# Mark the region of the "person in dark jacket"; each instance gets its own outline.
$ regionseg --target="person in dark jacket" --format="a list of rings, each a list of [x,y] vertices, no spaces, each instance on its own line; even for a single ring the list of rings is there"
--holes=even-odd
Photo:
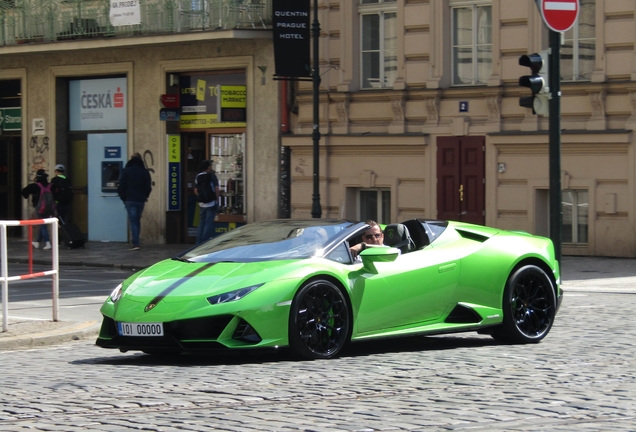
[[[38,183],[44,187],[48,186],[48,175],[44,169],[37,169],[36,176],[34,182],[29,184],[24,188],[23,188],[21,193],[24,198],[28,199],[30,194],[31,199],[37,218],[46,218],[56,216],[53,214],[41,215],[37,213],[36,207],[40,199],[41,189]],[[44,242],[44,246],[43,249],[47,250],[51,249],[50,237],[46,224],[41,224],[39,230],[37,240],[32,242],[33,248],[39,248],[40,243]]]
[[[134,153],[122,172],[119,182],[118,189],[118,193],[125,206],[127,211],[131,235],[132,248],[129,250],[140,250],[140,245],[139,237],[141,228],[140,222],[145,204],[152,190],[150,174],[146,168],[140,154]]]
[[[217,209],[217,202],[218,198],[215,199],[207,203],[203,202],[198,203],[200,208],[199,223],[197,231],[196,244],[202,243],[208,240],[214,236],[215,224],[215,220]],[[195,184],[198,185],[200,179],[208,179],[212,190],[216,195],[218,197],[220,192],[218,179],[212,168],[212,160],[204,160],[200,165],[200,172],[195,178]]]
[[[65,174],[65,168],[63,164],[57,164],[54,169],[54,174],[55,174],[51,180],[52,190],[55,200],[57,215],[63,225],[69,221],[70,207],[73,197],[72,185]]]

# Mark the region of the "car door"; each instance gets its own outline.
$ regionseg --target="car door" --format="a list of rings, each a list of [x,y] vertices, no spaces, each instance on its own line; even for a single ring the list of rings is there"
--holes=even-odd
[[[354,297],[358,302],[357,330],[359,334],[421,323],[433,322],[442,316],[444,312],[453,301],[459,274],[460,261],[457,252],[451,248],[444,248],[437,249],[429,246],[424,249],[400,255],[392,262],[374,262],[377,274],[363,267],[354,283]]]

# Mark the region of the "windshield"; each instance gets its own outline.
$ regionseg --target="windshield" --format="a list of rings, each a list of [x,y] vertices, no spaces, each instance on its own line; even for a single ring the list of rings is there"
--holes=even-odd
[[[179,259],[195,262],[218,262],[222,261],[247,262],[269,260],[308,258],[312,256],[322,254],[322,249],[329,244],[329,240],[354,224],[348,221],[330,221],[319,219],[315,220],[280,220],[251,223],[214,238],[180,255]]]

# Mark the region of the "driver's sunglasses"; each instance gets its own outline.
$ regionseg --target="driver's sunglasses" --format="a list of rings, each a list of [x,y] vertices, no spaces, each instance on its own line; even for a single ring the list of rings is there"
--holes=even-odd
[[[371,234],[367,235],[364,235],[365,239],[370,240],[374,238],[378,239],[383,235],[381,234]]]

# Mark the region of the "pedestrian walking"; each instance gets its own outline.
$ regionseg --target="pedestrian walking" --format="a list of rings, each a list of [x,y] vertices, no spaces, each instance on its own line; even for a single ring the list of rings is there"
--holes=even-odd
[[[212,170],[212,161],[208,160],[204,160],[200,166],[200,170],[195,179],[197,198],[199,205],[199,210],[200,214],[197,232],[196,244],[202,243],[208,240],[214,236],[214,225],[217,209],[217,198],[219,194],[219,185],[218,178]]]
[[[54,196],[58,218],[60,219],[62,224],[69,222],[69,217],[71,205],[73,198],[73,191],[71,183],[65,174],[65,166],[62,164],[56,164],[54,171],[54,176],[51,180],[53,196]]]
[[[132,246],[129,250],[140,250],[140,234],[141,226],[140,222],[144,207],[152,190],[150,174],[146,168],[140,154],[135,152],[127,163],[119,179],[118,194],[126,207],[130,229]]]
[[[52,186],[48,179],[48,175],[44,169],[38,169],[33,183],[28,184],[21,192],[22,196],[27,200],[30,195],[35,212],[36,218],[48,218],[56,216],[56,212],[54,199],[52,191]],[[39,248],[40,244],[44,243],[43,249],[47,250],[51,248],[49,232],[46,224],[41,224],[36,241],[31,242],[34,248]]]

